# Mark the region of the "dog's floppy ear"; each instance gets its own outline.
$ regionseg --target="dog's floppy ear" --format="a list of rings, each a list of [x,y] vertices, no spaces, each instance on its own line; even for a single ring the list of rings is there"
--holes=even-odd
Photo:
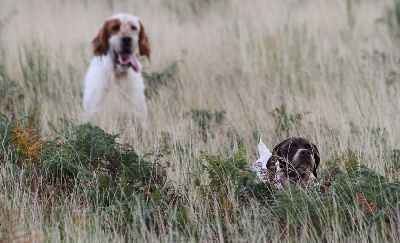
[[[273,155],[275,155],[273,151],[272,154],[272,155],[268,160],[266,164],[267,169],[271,164],[272,164],[274,160],[272,159],[276,156]]]
[[[289,140],[287,139],[286,139],[274,147],[274,149],[272,151],[272,155],[267,162],[267,166],[274,162],[276,162],[276,159],[279,157],[285,157],[283,153],[284,148],[286,147]]]
[[[142,56],[146,56],[150,61],[150,52],[151,52],[150,48],[150,44],[148,38],[148,36],[146,35],[144,27],[141,21],[139,21],[140,23],[139,41],[139,54]]]
[[[313,175],[314,175],[316,179],[317,177],[317,167],[319,166],[320,160],[320,155],[318,150],[315,144],[314,144],[310,142],[310,144],[312,148],[312,152],[314,157],[315,163],[313,170]]]
[[[105,21],[97,36],[93,39],[92,44],[93,52],[95,56],[97,56],[106,55],[108,51],[109,47],[109,39],[113,31],[117,31],[112,29],[117,26],[119,27],[121,23],[119,19],[110,19]]]
[[[292,140],[290,139],[292,138],[287,138],[277,145],[275,147],[273,150],[273,154],[275,152],[276,155],[280,157],[285,157],[288,155],[283,152],[287,149],[288,145],[289,144],[290,144]]]
[[[97,36],[93,39],[92,44],[93,53],[95,56],[99,56],[104,55],[107,53],[109,46],[108,40],[107,35],[108,37],[107,30],[107,21],[106,21],[103,26],[100,30]]]

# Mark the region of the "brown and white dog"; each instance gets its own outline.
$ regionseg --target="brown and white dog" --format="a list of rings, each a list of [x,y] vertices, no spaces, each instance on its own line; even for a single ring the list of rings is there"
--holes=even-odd
[[[85,120],[94,122],[100,126],[107,120],[111,120],[118,124],[127,122],[129,120],[134,119],[141,130],[147,130],[148,111],[145,94],[145,84],[141,72],[141,64],[137,58],[135,53],[150,58],[150,49],[149,42],[142,23],[137,16],[126,14],[117,14],[106,19],[98,34],[92,42],[94,56],[90,63],[85,79],[84,84],[83,109],[85,113]]]
[[[261,180],[269,183],[278,189],[283,189],[285,184],[289,182],[299,188],[306,188],[311,183],[317,183],[317,168],[320,162],[320,156],[317,147],[310,141],[302,137],[289,137],[277,145],[273,149],[272,154],[264,165],[259,161],[253,164],[253,168],[257,171]]]

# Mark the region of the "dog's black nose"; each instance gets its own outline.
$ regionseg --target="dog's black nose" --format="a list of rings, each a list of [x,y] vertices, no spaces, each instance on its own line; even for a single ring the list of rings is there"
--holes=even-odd
[[[130,37],[123,37],[122,40],[122,44],[125,45],[130,45],[132,40],[132,38]]]
[[[304,156],[303,157],[307,156],[311,156],[311,152],[308,150],[303,150],[301,151],[300,152],[300,156]]]

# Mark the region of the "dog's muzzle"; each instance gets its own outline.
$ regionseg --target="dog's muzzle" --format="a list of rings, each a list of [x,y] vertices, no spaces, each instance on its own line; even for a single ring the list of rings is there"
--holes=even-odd
[[[123,37],[121,40],[121,52],[118,53],[118,52],[114,50],[115,58],[115,63],[119,68],[122,71],[127,71],[131,66],[135,72],[139,72],[139,66],[138,61],[134,53],[133,54],[132,42],[132,38],[130,37]]]
[[[301,149],[303,150],[299,150],[297,155],[296,155],[294,159],[293,164],[295,168],[298,172],[303,173],[309,171],[313,172],[313,169],[315,162],[312,152],[307,149]]]

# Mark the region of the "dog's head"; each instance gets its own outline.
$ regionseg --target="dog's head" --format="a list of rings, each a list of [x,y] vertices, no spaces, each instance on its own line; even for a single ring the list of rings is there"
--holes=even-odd
[[[300,137],[289,137],[277,145],[273,149],[271,158],[267,161],[267,168],[272,177],[270,177],[272,181],[276,181],[277,178],[285,180],[295,184],[302,182],[302,184],[312,179],[317,179],[317,168],[320,162],[319,152],[316,146],[307,139]],[[280,176],[276,174],[280,172]],[[281,171],[277,171],[278,168]]]
[[[148,58],[150,58],[150,45],[142,23],[141,22],[138,17],[128,14],[116,14],[107,19],[97,35],[92,42],[94,55],[99,56],[110,54],[115,62],[115,64],[120,71],[125,71],[132,67],[135,72],[140,72],[139,63],[135,56],[135,50],[139,49],[139,54]]]

